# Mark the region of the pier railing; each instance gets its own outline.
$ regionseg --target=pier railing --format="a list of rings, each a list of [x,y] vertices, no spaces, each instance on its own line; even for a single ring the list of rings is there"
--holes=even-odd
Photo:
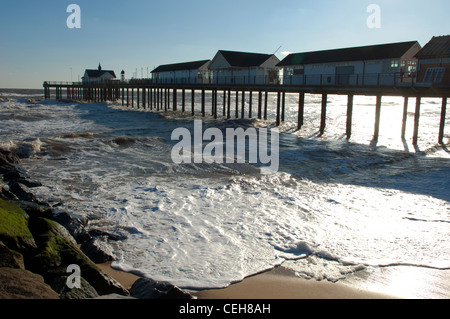
[[[77,86],[100,86],[147,85],[196,85],[200,86],[204,85],[239,86],[263,86],[286,87],[290,86],[303,87],[358,87],[356,88],[391,87],[446,87],[450,88],[450,85],[445,85],[438,83],[420,83],[414,74],[408,75],[397,73],[369,73],[367,74],[358,74],[344,75],[340,74],[292,75],[287,75],[275,77],[263,76],[225,76],[215,75],[208,77],[188,77],[166,78],[114,80],[109,80],[85,82],[73,82],[51,81],[44,82],[50,86],[66,86],[70,85]]]
[[[205,84],[230,85],[277,85],[281,86],[285,85],[308,86],[344,86],[367,87],[393,87],[397,86],[402,87],[412,86],[425,87],[430,87],[438,84],[426,83],[418,83],[415,74],[392,73],[373,73],[345,75],[339,74],[314,74],[288,75],[273,77],[268,75],[250,76],[228,76],[218,73],[211,76],[203,77],[178,77],[158,78],[138,80],[130,80],[133,82],[144,81],[155,84]]]

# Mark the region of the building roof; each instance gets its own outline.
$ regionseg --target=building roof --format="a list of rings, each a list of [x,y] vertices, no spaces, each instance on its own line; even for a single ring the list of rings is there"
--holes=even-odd
[[[85,74],[90,78],[98,78],[102,76],[107,73],[111,74],[115,79],[116,77],[115,72],[110,70],[102,70],[101,64],[99,63],[98,69],[87,69],[85,70]]]
[[[200,60],[202,61],[187,62],[183,63],[169,64],[165,65],[161,65],[152,71],[151,73],[170,72],[186,70],[194,70],[198,69],[203,66],[207,63],[211,61],[209,60]]]
[[[85,72],[89,78],[97,78],[102,76],[107,73],[110,73],[115,79],[116,77],[115,72],[110,70],[93,70],[87,69]]]
[[[420,59],[425,58],[450,57],[450,35],[445,36],[440,36],[434,37],[417,53],[416,57]]]
[[[266,54],[254,53],[240,52],[232,51],[218,50],[222,55],[232,67],[257,67],[261,65],[274,55]]]
[[[403,56],[413,45],[418,44],[417,40],[416,41],[405,42],[388,44],[366,46],[320,51],[290,54],[277,65],[278,66],[304,65],[305,64],[332,63],[339,62],[377,60],[399,58]]]

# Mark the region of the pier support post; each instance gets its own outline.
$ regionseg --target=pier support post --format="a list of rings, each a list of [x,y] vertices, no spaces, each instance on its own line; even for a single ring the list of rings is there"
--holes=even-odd
[[[262,119],[262,91],[259,91],[258,94],[258,119]]]
[[[419,125],[420,115],[421,101],[421,97],[417,97],[416,100],[416,105],[414,119],[414,124],[413,141],[413,145],[417,145],[418,139]]]
[[[174,112],[177,111],[177,89],[174,88],[173,91],[173,110]]]
[[[235,114],[235,118],[238,119],[239,117],[239,91],[236,91],[236,99],[235,103],[236,105]]]
[[[227,99],[227,92],[225,89],[223,92],[223,118],[227,117],[226,116]]]
[[[167,100],[168,94],[167,89],[163,89],[164,101],[164,110],[166,113],[168,106],[168,98]]]
[[[182,113],[185,113],[185,88],[183,88],[182,91]]]
[[[251,119],[253,114],[252,113],[252,107],[253,97],[253,93],[251,90],[249,93],[249,119]]]
[[[152,94],[152,89],[153,88],[149,87],[147,93],[147,98],[148,102],[147,100],[148,109],[152,110],[152,103],[153,99]]]
[[[321,136],[324,134],[326,125],[326,121],[327,105],[328,96],[325,92],[324,94],[322,94],[321,114],[321,121],[320,125],[319,136]]]
[[[195,114],[195,91],[193,88],[191,91],[191,115],[194,116]]]
[[[218,115],[217,117],[218,101],[218,92],[215,88],[215,90],[213,90],[213,102],[214,100],[213,107],[213,113],[214,119],[217,119]]]
[[[375,124],[373,140],[377,141],[379,136],[380,118],[381,112],[381,108],[382,96],[378,95],[377,98],[376,102],[375,119]]]
[[[402,126],[401,137],[403,141],[405,139],[406,129],[407,118],[408,110],[408,102],[409,98],[408,97],[404,97],[403,115],[402,118]]]
[[[245,91],[242,91],[242,95],[241,108],[241,118],[244,119],[245,117]]]
[[[228,90],[227,103],[227,119],[230,119],[231,117],[231,90]]]
[[[442,145],[444,144],[443,140],[444,136],[444,132],[446,116],[447,101],[447,97],[443,97],[442,101],[441,116],[440,121],[439,136],[438,143]]]
[[[349,139],[351,138],[352,130],[352,121],[353,107],[353,103],[354,97],[352,94],[348,95],[347,113],[346,132],[347,139]]]
[[[264,120],[267,120],[267,115],[268,99],[268,91],[266,91],[265,94],[264,109]]]
[[[166,91],[167,102],[166,107],[167,105],[166,110],[166,111],[170,109],[170,103],[171,105],[170,98],[170,88],[167,88]]]
[[[141,108],[140,107],[140,90],[141,89],[137,88],[137,109]]]
[[[284,122],[285,120],[285,104],[286,96],[286,92],[282,92],[282,98],[281,115],[281,121]]]
[[[160,88],[156,88],[155,96],[156,98],[156,108],[158,112],[160,109],[161,101],[160,103],[161,99],[161,95],[160,97],[161,91],[160,93]]]
[[[280,113],[281,109],[280,111],[281,105],[281,92],[278,92],[277,95],[277,102],[276,119],[276,126],[278,127],[280,124]]]
[[[147,95],[146,90],[144,86],[142,89],[142,104],[144,111],[146,108],[146,93]]]
[[[151,89],[152,103],[152,109],[155,109],[156,107],[156,93],[155,88],[153,88]]]
[[[305,93],[302,92],[300,93],[299,94],[298,114],[298,130],[300,130],[304,124],[304,107],[305,97]]]
[[[202,89],[201,94],[201,107],[202,117],[205,117],[206,110],[205,109],[205,89]]]

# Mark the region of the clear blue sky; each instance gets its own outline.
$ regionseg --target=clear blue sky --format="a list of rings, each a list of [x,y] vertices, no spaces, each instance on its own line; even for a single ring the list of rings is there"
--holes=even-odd
[[[86,68],[96,68],[100,61],[104,69],[113,69],[118,75],[123,68],[129,78],[137,69],[139,78],[142,70],[144,76],[155,67],[162,64],[212,59],[218,49],[265,53],[273,53],[282,45],[277,55],[282,58],[281,52],[297,52],[416,40],[423,46],[435,35],[450,35],[450,2],[446,0],[338,0],[318,0],[314,1],[288,0],[279,1],[255,0],[192,0],[188,1],[168,0],[163,1],[143,0],[118,1],[112,0],[42,0],[36,1],[2,0],[0,7],[0,88],[41,88],[44,80],[57,81],[75,81],[82,76]],[[81,29],[69,29],[65,23],[69,15],[66,11],[68,4],[78,4],[81,8]],[[367,27],[366,21],[370,14],[366,11],[369,4],[377,4],[381,9],[381,29],[371,29]]]

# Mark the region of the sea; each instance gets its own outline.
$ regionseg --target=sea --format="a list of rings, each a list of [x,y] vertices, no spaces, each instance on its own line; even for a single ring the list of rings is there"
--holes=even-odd
[[[347,140],[345,133],[347,96],[328,95],[327,125],[324,135],[319,135],[321,95],[306,95],[304,127],[297,131],[298,94],[287,94],[285,120],[279,128],[279,170],[270,174],[261,174],[258,164],[174,163],[170,153],[178,141],[172,140],[172,132],[178,128],[185,128],[193,132],[194,119],[202,121],[204,128],[275,128],[276,95],[269,94],[267,120],[249,119],[224,119],[221,112],[222,96],[218,97],[219,119],[211,118],[211,95],[206,91],[207,117],[201,118],[200,96],[196,97],[194,118],[189,112],[153,111],[122,106],[122,102],[84,103],[79,101],[44,99],[43,90],[1,89],[0,94],[0,148],[16,151],[22,158],[22,165],[32,180],[40,181],[44,186],[33,189],[37,197],[55,205],[55,212],[66,212],[90,218],[89,228],[102,230],[116,235],[120,240],[101,238],[110,248],[114,256],[113,268],[168,282],[185,289],[222,288],[249,276],[283,265],[302,278],[337,282],[362,271],[369,275],[399,268],[447,273],[450,268],[450,153],[449,149],[450,119],[447,115],[444,145],[437,144],[442,99],[422,99],[418,146],[412,144],[415,99],[410,99],[405,140],[401,139],[403,97],[382,97],[380,137],[373,142],[376,99],[370,96],[355,96],[351,139]],[[450,297],[448,287],[436,287],[441,297]],[[231,115],[235,114],[233,96]]]

